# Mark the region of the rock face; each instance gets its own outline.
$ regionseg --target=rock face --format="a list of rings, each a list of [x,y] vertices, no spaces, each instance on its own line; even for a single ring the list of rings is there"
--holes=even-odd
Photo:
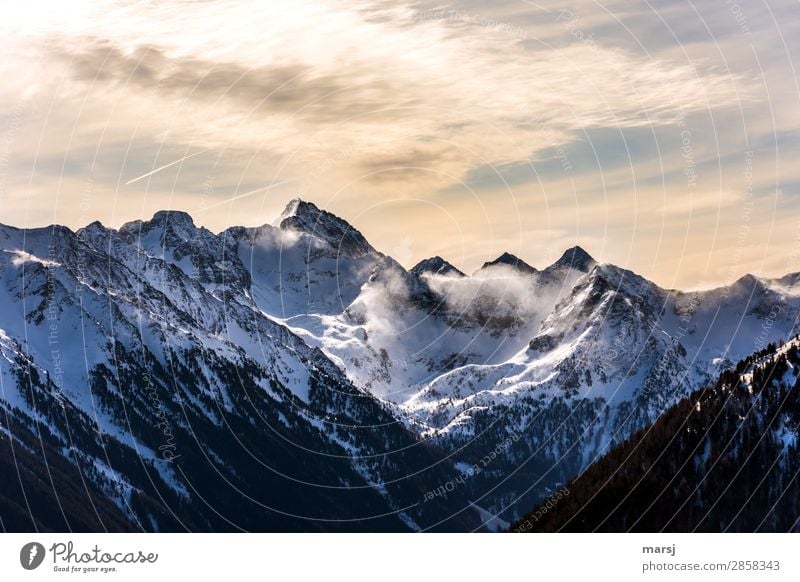
[[[250,277],[252,284],[250,291],[256,305],[270,315],[281,318],[309,315],[333,315],[341,313],[356,297],[383,255],[376,251],[356,229],[343,220],[307,202],[293,199],[273,226],[266,225],[255,228],[232,227],[221,234],[220,238],[230,244],[236,261]]]
[[[522,274],[533,274],[537,272],[536,269],[517,257],[510,253],[505,252],[501,255],[492,261],[485,262],[476,274],[495,266],[506,266]]]
[[[377,253],[367,241],[362,234],[345,221],[330,213],[319,209],[316,205],[295,198],[289,203],[277,222],[277,227],[284,231],[291,231],[309,235],[326,243],[339,254],[352,258],[356,258]]]
[[[598,263],[585,250],[578,246],[567,249],[559,259],[553,264],[548,267],[545,271],[552,271],[562,269],[574,269],[581,272],[587,273]]]
[[[460,277],[465,277],[466,275],[444,259],[438,256],[435,256],[421,261],[411,269],[411,272],[417,275],[429,274],[432,275],[450,275]]]
[[[797,338],[782,346],[771,345],[739,363],[734,370],[723,372],[717,382],[682,399],[651,425],[614,448],[549,500],[549,507],[539,506],[512,527],[519,532],[591,531],[684,532],[798,532],[800,516],[800,486],[796,478],[800,465],[797,445],[800,432],[800,354]]]
[[[597,262],[579,246],[567,250],[557,262],[539,271],[507,253],[468,277],[437,256],[409,270],[373,248],[352,225],[312,204],[295,199],[274,224],[253,228],[231,227],[218,235],[196,225],[186,213],[170,211],[111,230],[96,222],[75,233],[63,227],[23,230],[0,226],[0,372],[2,380],[0,431],[1,462],[17,457],[31,465],[19,487],[0,491],[0,498],[20,530],[41,527],[96,529],[99,518],[121,530],[390,530],[438,528],[464,530],[510,523],[611,449],[741,359],[792,332],[800,303],[800,275],[771,280],[747,276],[724,288],[693,293],[665,290],[626,269]],[[41,455],[55,466],[72,500],[59,518],[55,497],[43,494],[40,514],[26,509],[24,492],[44,478]],[[86,510],[95,499],[111,499],[92,513]],[[75,489],[76,478],[85,478],[88,486]],[[32,446],[41,434],[42,449]]]
[[[238,257],[235,239],[194,228],[185,216],[159,213],[150,221],[126,225],[118,233],[95,224],[77,234],[59,227],[25,231],[1,227],[0,344],[2,384],[0,439],[0,462],[9,469],[15,462],[21,469],[19,484],[7,482],[0,494],[5,529],[109,530],[396,531],[433,528],[463,530],[481,526],[475,511],[458,514],[468,503],[453,496],[422,501],[429,484],[447,481],[452,463],[402,425],[379,399],[352,384],[320,350],[310,346],[252,305],[250,275]]]

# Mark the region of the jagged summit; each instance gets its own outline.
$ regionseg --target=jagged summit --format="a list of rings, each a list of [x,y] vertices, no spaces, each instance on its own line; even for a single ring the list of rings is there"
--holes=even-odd
[[[195,229],[196,227],[192,218],[187,212],[175,210],[161,210],[156,212],[149,221],[137,220],[131,221],[122,225],[120,232],[146,231],[154,228],[191,229]]]
[[[410,271],[415,274],[419,275],[426,274],[455,275],[453,276],[465,277],[465,274],[440,256],[435,256],[424,260],[423,260],[416,264]]]
[[[295,198],[289,201],[279,217],[273,225],[278,226],[282,223],[284,219],[297,216],[305,216],[313,219],[323,211],[313,203],[305,201],[299,198]]]
[[[84,227],[84,229],[91,230],[105,230],[106,228],[102,223],[101,221],[97,220],[95,220],[89,224]]]
[[[187,212],[175,210],[160,210],[154,214],[150,222],[152,224],[169,224],[178,225],[195,226],[193,219]]]
[[[754,307],[756,305],[765,301],[764,307],[770,308],[769,302],[775,300],[768,291],[775,285],[770,285],[769,280],[762,279],[749,273],[744,275],[723,289],[723,293],[727,294],[733,297],[737,297]],[[786,275],[780,280],[786,280],[790,276]],[[779,282],[777,289],[782,288]]]
[[[800,286],[768,280],[754,292],[755,278],[744,278],[736,287],[684,293],[665,290],[630,271],[605,263],[580,272],[592,260],[581,248],[568,249],[553,271],[537,272],[509,252],[486,265],[504,265],[483,278],[421,277],[379,252],[347,257],[341,248],[370,249],[356,229],[312,204],[295,200],[275,227],[233,227],[219,234],[194,224],[186,213],[163,211],[120,232],[94,224],[77,235],[58,228],[20,231],[0,228],[0,358],[0,405],[13,419],[2,426],[30,432],[20,444],[34,449],[44,444],[47,458],[75,472],[74,453],[90,468],[76,487],[94,487],[121,510],[155,529],[174,530],[167,507],[180,507],[188,522],[220,531],[227,525],[203,504],[201,495],[214,495],[219,479],[274,505],[283,513],[346,520],[372,515],[394,515],[398,506],[415,512],[400,524],[384,523],[380,529],[428,529],[480,497],[482,510],[510,519],[543,500],[606,451],[652,423],[676,399],[706,385],[734,361],[795,332],[795,317],[800,309]],[[263,515],[236,496],[221,496],[219,510],[247,530],[307,528],[307,522],[284,521],[275,510]],[[444,498],[420,502],[420,488],[434,490],[466,464],[490,454],[498,443],[509,443],[492,470],[471,477]],[[232,425],[271,466],[262,472],[227,439]],[[155,463],[166,439],[157,424],[167,421],[179,445],[180,463]],[[775,443],[784,443],[796,427],[781,419]],[[403,477],[440,462],[444,467],[407,483]],[[449,263],[434,256],[414,268],[438,270]],[[57,320],[60,355],[56,361],[50,339]],[[387,487],[360,488],[352,498],[353,483],[386,483]],[[534,488],[544,466],[559,468]],[[116,437],[131,434],[142,455]],[[535,458],[537,463],[520,469],[519,459]],[[44,465],[35,481],[49,483]],[[306,459],[296,451],[326,451]],[[46,430],[29,431],[31,417]],[[81,366],[61,366],[59,361],[81,361]],[[0,447],[12,437],[0,430]],[[147,394],[160,393],[160,407]],[[511,476],[498,486],[497,474]]]
[[[737,286],[751,288],[761,283],[760,279],[751,273],[747,273],[732,283],[731,287]]]
[[[362,256],[368,254],[378,254],[361,233],[346,221],[331,213],[320,209],[315,204],[296,198],[289,202],[274,225],[285,231],[293,231],[308,234],[326,242],[341,254],[352,257]]]
[[[109,237],[114,230],[106,227],[97,219],[84,227],[79,229],[76,233],[79,239],[98,248],[103,248],[107,246],[109,241]]]
[[[579,246],[573,246],[565,251],[559,259],[548,268],[549,270],[563,268],[570,268],[585,272],[589,272],[598,262],[582,248]]]
[[[800,273],[796,272],[794,273],[789,273],[781,277],[774,280],[777,284],[792,287],[798,285],[800,282]]]
[[[485,262],[478,271],[481,271],[490,267],[499,265],[503,265],[511,267],[519,271],[524,274],[533,274],[537,272],[536,269],[511,253],[505,252],[501,255],[492,261]]]

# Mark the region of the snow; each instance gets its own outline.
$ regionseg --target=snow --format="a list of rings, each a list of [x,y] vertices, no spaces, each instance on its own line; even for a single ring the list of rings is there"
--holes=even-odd
[[[2,251],[13,255],[11,262],[12,265],[19,267],[27,263],[36,263],[46,267],[52,268],[62,266],[57,262],[52,260],[42,259],[36,256],[21,250],[4,250]]]
[[[511,525],[510,523],[505,521],[493,513],[471,502],[471,506],[478,514],[485,527],[490,531],[497,532],[501,532],[508,531]]]
[[[597,263],[580,249],[569,249],[557,263],[538,271],[509,265],[508,257],[470,277],[452,271],[440,256],[423,262],[413,273],[377,251],[347,222],[302,201],[293,201],[275,225],[255,228],[232,227],[219,235],[198,227],[183,213],[159,213],[150,220],[126,224],[118,232],[93,224],[77,236],[60,227],[24,231],[6,228],[0,260],[0,395],[9,405],[23,407],[11,369],[22,355],[53,379],[68,400],[96,421],[102,433],[129,445],[152,461],[157,456],[132,438],[123,421],[100,411],[88,386],[89,373],[102,365],[116,371],[113,343],[135,352],[144,350],[166,368],[173,350],[183,359],[191,349],[200,354],[196,389],[219,388],[219,408],[232,409],[231,387],[205,364],[206,359],[253,365],[288,389],[301,405],[309,404],[309,381],[316,365],[384,401],[403,424],[424,437],[435,435],[441,440],[474,435],[476,415],[501,411],[496,418],[511,432],[520,432],[554,400],[595,402],[605,406],[603,426],[587,427],[579,448],[585,463],[632,431],[621,410],[642,411],[638,423],[650,422],[673,402],[768,343],[792,336],[800,302],[800,275],[767,280],[748,276],[722,288],[688,293],[664,289],[623,268]],[[196,397],[184,402],[216,422],[219,417]],[[358,456],[359,446],[331,437],[349,455]],[[276,400],[287,396],[273,393],[267,379],[257,381]],[[179,483],[166,467],[162,474],[177,490]],[[561,453],[562,442],[548,443],[553,454]],[[794,442],[795,434],[781,433],[785,443]]]

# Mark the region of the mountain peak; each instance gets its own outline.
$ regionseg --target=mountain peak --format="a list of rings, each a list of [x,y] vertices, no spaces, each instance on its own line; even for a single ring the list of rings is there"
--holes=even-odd
[[[107,238],[111,232],[98,220],[96,220],[75,232],[79,239],[85,242],[90,242],[90,243],[100,247],[105,246],[107,242]]]
[[[305,233],[325,242],[338,252],[353,257],[357,257],[372,253],[378,254],[361,233],[346,221],[331,213],[320,209],[315,204],[296,198],[289,202],[275,224],[280,230]]]
[[[295,217],[308,217],[314,219],[322,212],[315,204],[303,200],[299,198],[294,198],[288,202],[275,224],[278,225],[288,218]]]
[[[756,291],[765,289],[766,287],[765,283],[758,277],[750,273],[747,273],[728,286],[729,290],[739,291],[746,294],[750,294]]]
[[[92,234],[105,233],[109,230],[98,220],[96,220],[82,228],[77,231],[77,234]]]
[[[183,211],[169,210],[160,210],[155,213],[150,221],[151,224],[156,225],[165,225],[195,227],[192,217],[187,213]]]
[[[589,272],[598,262],[582,248],[579,246],[573,246],[565,251],[559,259],[549,267],[549,269],[564,268],[570,268],[584,272]]]
[[[440,256],[435,256],[424,260],[423,260],[416,264],[410,271],[417,275],[428,274],[451,275],[461,277],[465,277],[466,275]]]
[[[509,266],[525,274],[532,274],[537,272],[536,269],[514,255],[508,252],[505,252],[493,261],[485,262],[479,270],[483,270],[489,267],[500,265]]]
[[[183,211],[171,210],[158,210],[149,221],[135,220],[122,225],[119,232],[131,232],[148,231],[154,228],[166,229],[168,227],[173,230],[177,228],[178,230],[192,229],[196,228],[192,218],[189,214]]]

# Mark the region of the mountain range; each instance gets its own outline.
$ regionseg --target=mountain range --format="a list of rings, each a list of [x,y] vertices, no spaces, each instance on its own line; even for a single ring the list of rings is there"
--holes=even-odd
[[[800,460],[797,436],[800,429],[800,340],[796,338],[783,345],[773,344],[740,362],[735,369],[723,372],[716,383],[695,392],[674,405],[654,423],[623,442],[513,526],[517,532],[621,532],[625,531],[646,532],[800,532]]]
[[[273,224],[212,233],[181,211],[168,211],[112,229],[95,222],[75,232],[60,225],[29,230],[0,225],[0,459],[8,476],[0,490],[0,525],[5,530],[108,531],[501,531],[681,403],[772,343],[795,336],[800,297],[800,273],[772,279],[747,275],[722,288],[690,292],[664,289],[627,269],[597,261],[579,246],[567,249],[556,263],[539,269],[506,252],[468,276],[441,257],[426,259],[409,270],[374,248],[354,226],[311,203],[294,199]]]

